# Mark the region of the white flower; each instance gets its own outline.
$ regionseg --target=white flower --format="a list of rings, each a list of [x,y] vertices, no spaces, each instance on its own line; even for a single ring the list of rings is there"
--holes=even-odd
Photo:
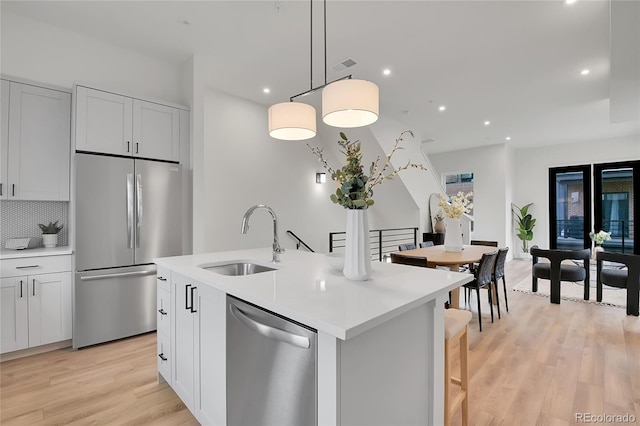
[[[597,233],[593,232],[593,231],[589,233],[589,235],[592,241],[598,246],[611,239],[611,233],[606,232],[602,230]]]
[[[469,213],[473,207],[473,203],[471,202],[473,191],[466,194],[459,192],[450,198],[449,203],[447,201],[442,195],[438,195],[440,200],[438,205],[441,207],[447,217],[452,218],[457,218],[461,217],[464,213]]]

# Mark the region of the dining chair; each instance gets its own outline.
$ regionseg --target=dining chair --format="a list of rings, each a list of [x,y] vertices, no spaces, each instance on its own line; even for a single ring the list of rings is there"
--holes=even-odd
[[[433,247],[434,245],[433,241],[424,241],[419,243],[420,248]]]
[[[597,266],[597,301],[601,303],[603,285],[619,288],[626,288],[627,294],[626,313],[629,315],[639,316],[640,280],[640,255],[625,254],[602,251],[596,254]],[[617,263],[619,265],[606,265],[609,267],[604,267],[604,261]]]
[[[406,244],[402,244],[398,246],[398,250],[401,251],[416,249],[416,245],[413,243],[410,243]]]
[[[505,274],[505,264],[509,248],[508,247],[498,249],[498,252],[494,266],[493,275],[492,279],[494,282],[496,294],[496,298],[498,298],[498,280],[502,280],[505,300],[505,304],[507,312],[509,311],[506,285]]]
[[[476,245],[485,246],[498,247],[498,243],[497,241],[481,240],[471,240],[470,243],[470,245]]]
[[[480,289],[487,289],[491,315],[491,321],[494,321],[492,293],[493,282],[492,277],[494,265],[497,255],[497,251],[483,254],[478,267],[474,273],[474,280],[464,285],[465,288],[476,290],[477,299],[478,315],[479,328],[482,332],[481,308],[480,293]],[[497,301],[498,317],[500,318],[499,298]]]
[[[584,282],[584,300],[589,300],[589,269],[591,249],[575,250],[540,249],[536,244],[530,248],[530,253],[532,257],[532,291],[537,293],[538,285],[538,279],[550,280],[550,302],[556,304],[560,304],[560,286],[562,281]],[[562,263],[566,260],[581,261],[582,265]],[[549,262],[539,262],[540,257],[548,259]]]
[[[407,265],[424,267],[428,267],[428,262],[426,257],[420,256],[410,256],[404,255],[397,253],[391,253],[391,263],[395,263]]]

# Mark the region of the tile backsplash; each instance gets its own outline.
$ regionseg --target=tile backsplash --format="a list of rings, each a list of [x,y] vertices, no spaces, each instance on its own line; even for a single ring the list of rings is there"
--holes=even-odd
[[[58,221],[58,225],[62,224],[63,228],[58,235],[58,246],[65,246],[69,244],[68,240],[69,202],[47,201],[25,201],[3,200],[0,203],[0,232],[1,248],[4,248],[6,239],[10,238],[29,237],[36,237],[41,238],[42,233],[38,225]]]

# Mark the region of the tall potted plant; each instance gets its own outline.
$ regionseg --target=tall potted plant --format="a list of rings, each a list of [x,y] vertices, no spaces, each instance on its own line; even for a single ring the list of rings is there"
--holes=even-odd
[[[536,219],[533,219],[531,214],[528,212],[529,208],[534,203],[530,203],[522,207],[512,204],[512,211],[515,217],[516,223],[518,227],[518,232],[517,236],[522,242],[522,249],[523,253],[529,253],[529,243],[533,238],[533,229],[535,225]]]
[[[345,258],[343,273],[348,279],[361,281],[369,279],[371,272],[371,263],[367,209],[374,205],[373,194],[373,188],[392,178],[401,172],[411,168],[426,170],[421,164],[409,163],[395,170],[391,164],[391,159],[394,153],[400,148],[399,144],[407,133],[413,136],[412,131],[403,131],[396,140],[392,151],[388,154],[383,162],[379,156],[371,164],[368,175],[363,171],[362,160],[363,153],[359,141],[350,141],[344,133],[340,132],[339,146],[346,159],[344,166],[339,169],[332,168],[325,159],[321,148],[308,146],[318,158],[324,167],[330,174],[332,179],[337,185],[337,190],[329,197],[333,202],[347,209],[347,216]]]

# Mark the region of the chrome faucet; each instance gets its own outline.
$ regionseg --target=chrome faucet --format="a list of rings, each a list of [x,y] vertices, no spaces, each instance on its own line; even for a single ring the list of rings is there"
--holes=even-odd
[[[272,215],[274,227],[273,228],[274,233],[273,246],[273,255],[272,262],[280,262],[280,254],[286,250],[280,247],[279,243],[278,234],[278,230],[277,217],[274,211],[269,207],[263,204],[259,204],[251,207],[245,213],[243,217],[241,230],[242,234],[246,234],[248,230],[249,226],[249,219],[255,210],[260,208],[265,209]]]

